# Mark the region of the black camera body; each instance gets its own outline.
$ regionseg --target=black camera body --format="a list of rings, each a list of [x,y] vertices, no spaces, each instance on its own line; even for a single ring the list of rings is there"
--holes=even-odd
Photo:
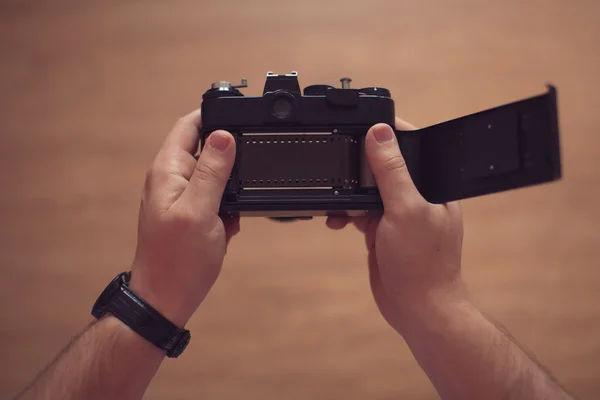
[[[262,96],[252,97],[244,96],[238,89],[247,86],[245,79],[239,87],[223,81],[213,83],[203,96],[200,148],[213,130],[225,129],[235,137],[237,149],[236,161],[222,199],[221,216],[264,216],[282,219],[308,218],[319,215],[360,215],[382,211],[383,207],[376,183],[365,157],[364,142],[367,131],[378,122],[395,126],[395,106],[389,90],[380,87],[350,88],[350,78],[342,78],[340,88],[327,85],[313,85],[300,89],[297,73],[277,74],[268,72]],[[410,175],[421,195],[430,203],[443,203],[552,181],[561,178],[561,170],[556,88],[550,85],[544,94],[413,131],[396,130],[396,135]]]

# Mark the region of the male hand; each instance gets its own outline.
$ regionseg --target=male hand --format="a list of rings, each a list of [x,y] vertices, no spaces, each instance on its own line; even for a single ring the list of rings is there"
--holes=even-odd
[[[218,277],[229,240],[239,231],[239,219],[221,220],[218,215],[221,199],[235,161],[235,142],[228,132],[216,131],[211,134],[198,159],[194,158],[199,142],[200,111],[198,110],[180,119],[169,134],[148,170],[141,200],[138,231],[138,242],[132,272],[130,288],[175,324],[182,328],[206,296]]]
[[[350,220],[364,234],[367,245],[370,281],[375,300],[383,316],[391,326],[401,333],[410,314],[416,314],[433,302],[449,302],[462,300],[465,296],[460,275],[462,239],[463,235],[461,214],[458,203],[436,205],[428,202],[420,195],[410,176],[393,130],[386,124],[377,124],[369,130],[366,140],[366,156],[380,191],[384,207],[383,215],[378,217],[363,217],[351,219],[340,217],[330,217],[326,224],[333,229],[342,229]],[[396,129],[415,130],[413,126],[397,118]]]

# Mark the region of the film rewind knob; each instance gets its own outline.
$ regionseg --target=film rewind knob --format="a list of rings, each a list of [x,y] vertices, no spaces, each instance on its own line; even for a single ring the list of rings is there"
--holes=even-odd
[[[233,88],[235,89],[240,88],[244,88],[248,87],[246,78],[242,78],[241,80],[241,84],[239,85],[234,85],[230,82],[226,81],[218,81],[211,84],[211,89],[224,89],[222,88],[228,89]]]

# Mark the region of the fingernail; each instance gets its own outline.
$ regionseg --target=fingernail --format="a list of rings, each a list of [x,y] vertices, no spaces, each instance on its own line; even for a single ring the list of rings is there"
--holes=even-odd
[[[230,142],[230,136],[225,133],[221,131],[214,131],[209,137],[209,145],[219,151],[224,151],[228,146]]]
[[[376,140],[380,143],[388,142],[389,141],[393,139],[394,133],[390,127],[386,125],[377,125],[374,129],[373,133]]]

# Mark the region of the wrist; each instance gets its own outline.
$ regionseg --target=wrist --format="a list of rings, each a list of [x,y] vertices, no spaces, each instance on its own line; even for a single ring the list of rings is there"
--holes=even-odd
[[[402,335],[406,335],[411,331],[415,331],[432,328],[443,330],[445,325],[449,322],[457,315],[468,309],[474,308],[469,298],[462,282],[459,278],[456,282],[452,282],[430,286],[424,285],[420,287],[416,285],[401,291],[401,295],[395,296],[396,309],[398,310],[398,324],[395,328]]]
[[[180,299],[178,295],[162,289],[160,284],[156,285],[152,284],[140,274],[133,272],[128,286],[130,290],[145,301],[164,317],[180,328],[184,328],[194,311],[189,305],[187,305],[185,299]]]
[[[98,327],[102,329],[102,331],[107,331],[111,333],[115,341],[122,343],[129,348],[136,348],[146,353],[155,355],[158,357],[163,358],[165,354],[163,351],[148,341],[133,330],[115,316],[111,314],[107,314],[97,321]]]

